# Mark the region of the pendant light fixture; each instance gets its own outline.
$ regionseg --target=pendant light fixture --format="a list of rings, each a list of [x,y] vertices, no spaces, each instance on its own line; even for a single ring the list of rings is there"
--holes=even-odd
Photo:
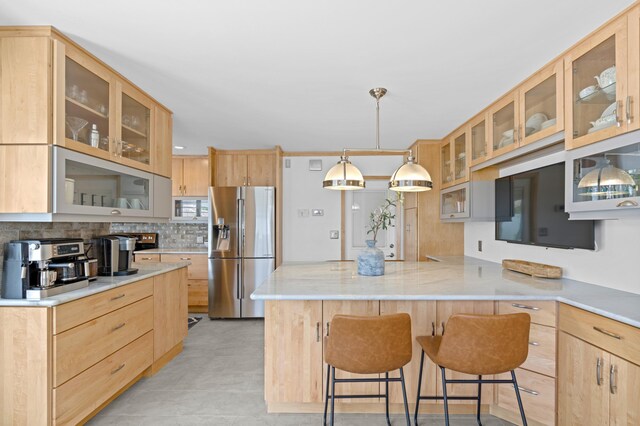
[[[432,182],[430,174],[420,165],[416,163],[411,150],[384,150],[380,148],[379,113],[379,101],[388,91],[384,88],[374,88],[369,91],[369,94],[376,99],[376,146],[375,151],[389,153],[403,154],[408,153],[407,160],[399,167],[394,171],[389,182],[389,189],[400,192],[415,192],[426,191],[432,189]],[[365,184],[363,176],[359,169],[350,162],[347,152],[362,151],[371,151],[366,149],[344,148],[339,162],[328,171],[323,182],[323,187],[327,189],[342,190],[356,190],[365,188]]]
[[[610,164],[610,160],[605,156],[605,165],[590,171],[579,181],[578,186],[580,190],[580,195],[587,196],[596,196],[608,198],[614,198],[626,196],[633,196],[636,189],[636,183],[632,176],[625,171]],[[611,153],[607,155],[625,155],[623,154]]]

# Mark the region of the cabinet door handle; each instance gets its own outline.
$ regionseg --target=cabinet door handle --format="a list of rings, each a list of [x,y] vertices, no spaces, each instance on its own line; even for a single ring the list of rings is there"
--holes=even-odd
[[[525,305],[516,303],[512,303],[512,306],[516,308],[532,310],[536,311],[541,310],[539,309],[541,308],[528,305]]]
[[[112,329],[112,331],[116,331],[122,328],[127,324],[123,322],[124,323],[121,323],[116,326]]]
[[[183,185],[183,195],[186,195],[187,189],[186,190],[187,186],[185,185]]]
[[[622,340],[622,336],[619,335],[601,328],[596,326],[593,326],[593,329],[601,333],[613,338],[620,340]]]
[[[317,322],[316,325],[316,342],[320,342],[320,322]]]
[[[329,336],[330,332],[330,322],[327,322],[326,325],[326,336]]]
[[[518,387],[519,390],[528,394],[530,394],[534,396],[538,396],[540,392],[519,386]]]
[[[638,203],[632,200],[624,200],[616,205],[616,207],[637,207],[638,205]]]
[[[602,382],[602,361],[598,356],[596,364],[596,382],[598,386],[601,386]]]
[[[118,367],[112,371],[111,372],[112,375],[123,369],[125,367],[125,363],[122,364]]]
[[[622,102],[623,101],[619,100],[617,101],[616,102],[616,111],[615,109],[616,115],[616,121],[617,127],[621,127],[622,123],[622,120],[620,116],[620,112],[622,108]]]
[[[191,258],[189,257],[180,257],[180,260],[191,260]]]
[[[446,334],[445,333],[445,323],[444,320],[441,324],[442,331],[442,335]]]
[[[121,294],[117,296],[111,298],[110,301],[114,301],[125,297],[125,294]]]
[[[435,323],[433,322],[431,323],[432,327],[432,336],[435,336],[436,331],[435,328]]]
[[[610,367],[610,392],[611,394],[615,394],[617,390],[617,386],[615,378],[616,378],[615,370],[615,366],[612,364]]]
[[[247,177],[247,186],[250,186],[251,185],[250,181],[250,177]]]
[[[539,346],[540,344],[540,343],[535,341],[531,341],[530,340],[529,345],[534,346]]]
[[[626,103],[626,115],[627,123],[630,124],[632,123],[632,117],[631,110],[632,98],[631,96],[627,96]]]
[[[121,215],[121,211],[116,209],[114,209],[111,211],[111,215]]]
[[[522,132],[522,124],[519,124],[518,127],[517,138],[517,142],[520,143],[521,143],[523,139]]]

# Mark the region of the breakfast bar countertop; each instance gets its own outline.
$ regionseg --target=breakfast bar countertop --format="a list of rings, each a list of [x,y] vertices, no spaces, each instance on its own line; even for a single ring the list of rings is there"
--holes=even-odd
[[[259,287],[250,295],[253,300],[552,300],[568,304],[636,327],[640,327],[640,295],[564,278],[560,279],[548,279],[536,278],[503,269],[500,264],[469,257],[454,256],[439,258],[435,261],[419,262],[386,262],[385,275],[374,277],[361,276],[357,274],[357,262],[285,262]]]
[[[22,307],[51,307],[115,288],[159,275],[188,266],[190,262],[184,261],[173,263],[133,263],[133,267],[139,269],[136,274],[124,276],[99,276],[96,280],[89,283],[88,287],[83,288],[71,291],[39,300],[17,299],[8,299],[0,298],[0,307],[7,307],[11,306]]]

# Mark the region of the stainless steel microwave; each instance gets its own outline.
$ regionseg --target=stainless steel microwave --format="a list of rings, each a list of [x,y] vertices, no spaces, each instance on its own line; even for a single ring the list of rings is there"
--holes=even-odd
[[[209,215],[209,202],[207,197],[172,197],[172,221],[191,222],[207,222]]]

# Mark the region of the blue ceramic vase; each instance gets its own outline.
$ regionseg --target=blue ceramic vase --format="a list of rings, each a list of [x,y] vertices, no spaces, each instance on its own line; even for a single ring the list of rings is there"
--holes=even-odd
[[[376,241],[374,240],[366,240],[367,248],[363,249],[358,256],[358,274],[368,276],[377,276],[384,275],[385,263],[385,256],[383,251],[375,247]]]

